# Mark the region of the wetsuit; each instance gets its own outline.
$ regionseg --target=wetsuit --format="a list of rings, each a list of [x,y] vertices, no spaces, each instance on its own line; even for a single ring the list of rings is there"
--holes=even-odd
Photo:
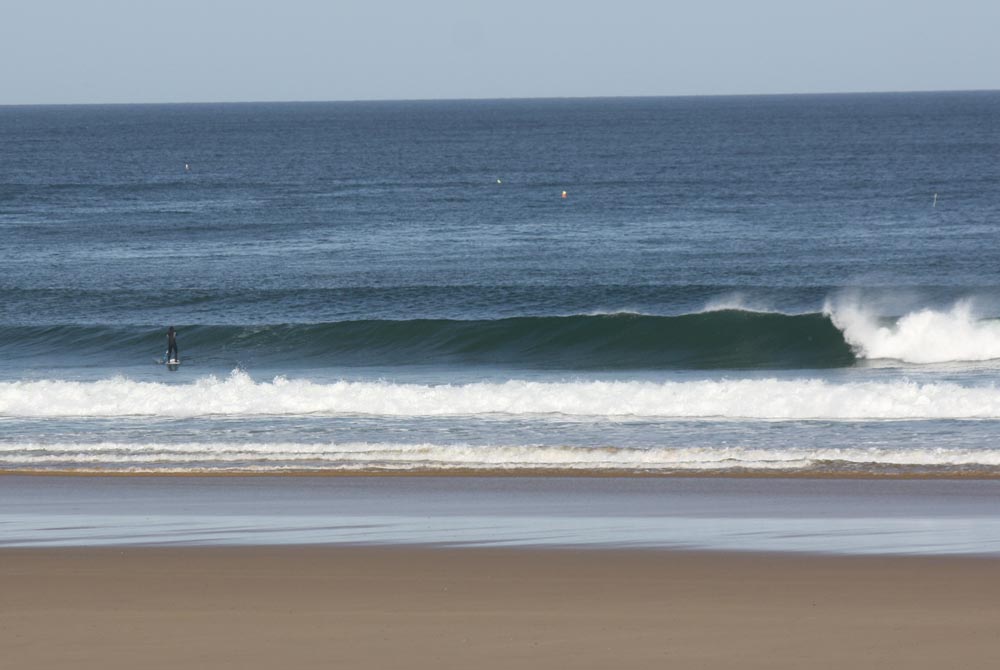
[[[173,327],[170,327],[167,334],[168,343],[167,358],[168,361],[173,360],[179,360],[179,357],[176,340],[176,333]]]

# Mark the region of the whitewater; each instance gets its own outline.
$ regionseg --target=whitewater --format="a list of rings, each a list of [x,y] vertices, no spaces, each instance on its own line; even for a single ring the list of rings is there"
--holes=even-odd
[[[767,449],[745,446],[714,448],[692,447],[661,447],[641,448],[534,445],[492,445],[404,443],[185,443],[101,443],[88,444],[60,443],[45,444],[29,443],[0,444],[0,471],[180,473],[275,473],[287,472],[338,473],[380,472],[415,473],[481,472],[495,474],[533,472],[580,474],[630,473],[641,474],[708,473],[837,474],[842,475],[929,474],[996,476],[1000,471],[1000,455],[995,451],[960,448],[802,448]]]
[[[421,384],[380,381],[341,381],[326,383],[277,377],[269,381],[256,381],[244,371],[234,371],[226,378],[208,376],[186,384],[135,381],[120,377],[92,382],[56,380],[0,382],[0,417],[168,417],[340,415],[374,415],[378,416],[551,415],[629,419],[678,419],[707,418],[787,420],[1000,419],[1000,388],[992,383],[981,387],[950,382],[876,381],[838,383],[820,379],[727,379],[688,381],[537,381],[515,380],[458,384]]]
[[[828,316],[860,358],[871,360],[892,360],[916,364],[951,363],[1000,360],[1000,317],[978,315],[973,299],[958,300],[950,309],[923,308],[909,312],[895,319],[880,318],[871,308],[856,302],[826,302],[823,312]]]

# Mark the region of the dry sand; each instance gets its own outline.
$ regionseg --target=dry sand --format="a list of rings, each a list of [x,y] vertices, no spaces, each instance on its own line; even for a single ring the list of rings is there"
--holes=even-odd
[[[671,552],[367,548],[0,549],[0,650],[5,668],[485,668],[995,668],[1000,666],[1000,560],[947,558],[842,558]]]

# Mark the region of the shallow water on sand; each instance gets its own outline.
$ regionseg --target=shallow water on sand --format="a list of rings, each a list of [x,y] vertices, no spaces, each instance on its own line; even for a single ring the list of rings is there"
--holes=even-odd
[[[0,479],[0,546],[253,545],[298,544],[484,546],[675,549],[863,554],[1000,554],[1000,481],[674,478],[362,477],[153,477],[6,476]]]

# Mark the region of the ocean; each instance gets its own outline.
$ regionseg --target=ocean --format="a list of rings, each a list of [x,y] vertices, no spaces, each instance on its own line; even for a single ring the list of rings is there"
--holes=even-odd
[[[997,478],[1000,469],[1000,92],[542,100],[0,107],[0,470],[10,473],[331,473],[548,474]],[[181,365],[175,370],[161,364],[169,325],[177,328]]]

